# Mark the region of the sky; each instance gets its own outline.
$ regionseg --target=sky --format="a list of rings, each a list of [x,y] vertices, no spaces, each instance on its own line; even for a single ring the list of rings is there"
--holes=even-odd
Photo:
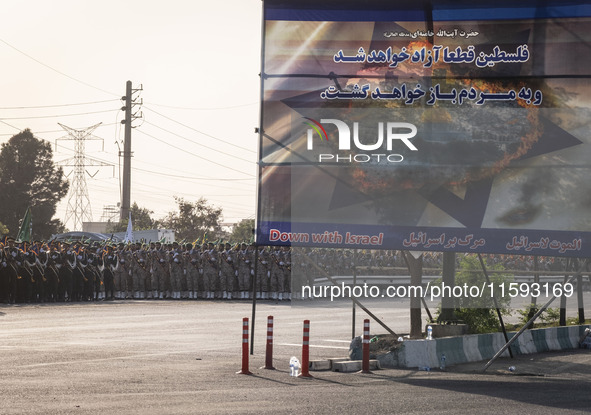
[[[120,203],[120,173],[122,162],[118,155],[123,148],[124,130],[122,105],[127,80],[132,81],[133,88],[143,90],[133,95],[143,104],[134,109],[143,116],[132,123],[131,202],[153,211],[153,219],[160,219],[177,209],[175,196],[193,202],[203,197],[209,204],[222,209],[224,222],[231,223],[255,216],[258,135],[254,132],[259,123],[261,28],[262,1],[258,0],[199,1],[185,0],[156,1],[152,0],[103,0],[99,2],[86,0],[22,1],[3,1],[0,19],[0,57],[2,64],[0,83],[0,143],[5,143],[14,135],[27,128],[38,138],[51,143],[56,164],[62,166],[69,179],[73,179],[74,140],[60,124],[81,131],[100,123],[85,143],[85,156],[96,161],[88,162],[86,180],[93,222],[104,220],[104,208]],[[65,221],[69,195],[58,204],[56,218]],[[71,219],[65,225],[73,231]]]

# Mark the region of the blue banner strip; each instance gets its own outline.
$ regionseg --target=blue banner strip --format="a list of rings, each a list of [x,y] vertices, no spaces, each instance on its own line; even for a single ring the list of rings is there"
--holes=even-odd
[[[361,3],[362,8],[359,1],[352,2],[342,1],[338,2],[324,1],[319,1],[312,3],[297,1],[277,1],[265,0],[265,10],[264,15],[266,20],[301,21],[373,21],[377,22],[392,21],[426,21],[430,13],[428,7],[432,6],[432,15],[433,21],[472,21],[534,19],[587,17],[591,16],[591,4],[587,1],[548,1],[542,2],[529,0],[508,2],[504,1],[457,1],[453,2],[443,1],[434,1],[430,4],[418,1],[413,2],[409,5],[409,1],[388,2],[386,7],[383,2],[378,3],[366,2]]]
[[[579,257],[591,257],[591,233],[585,232],[530,230],[483,229],[424,227],[411,227],[347,224],[315,223],[261,222],[257,230],[257,245],[314,247],[323,248],[379,249],[394,250],[409,250],[442,252],[495,253],[499,254]]]

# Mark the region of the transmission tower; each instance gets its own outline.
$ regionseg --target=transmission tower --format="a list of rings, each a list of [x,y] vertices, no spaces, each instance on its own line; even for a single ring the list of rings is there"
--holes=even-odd
[[[68,176],[72,174],[70,185],[68,202],[64,224],[67,224],[73,217],[73,231],[81,231],[83,222],[92,222],[92,217],[91,205],[86,182],[86,174],[93,178],[98,172],[91,174],[87,171],[87,167],[94,166],[110,166],[114,168],[114,164],[110,164],[85,156],[85,142],[91,140],[102,140],[91,136],[95,129],[99,127],[101,123],[95,125],[81,130],[77,130],[59,123],[58,124],[68,133],[68,137],[59,138],[58,140],[73,140],[75,144],[75,153],[74,157],[64,160],[58,164],[63,166],[74,167],[73,171]]]

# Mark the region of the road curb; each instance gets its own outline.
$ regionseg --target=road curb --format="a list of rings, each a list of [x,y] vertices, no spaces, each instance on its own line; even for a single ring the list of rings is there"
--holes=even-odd
[[[429,366],[434,368],[440,365],[441,356],[445,354],[447,365],[451,365],[486,360],[492,358],[506,343],[502,333],[490,333],[486,334],[439,338],[431,340],[405,340],[396,352],[397,367],[412,368]],[[579,348],[579,341],[585,330],[590,325],[579,325],[575,326],[527,330],[512,344],[511,349],[514,354],[530,354],[551,351],[569,350]],[[505,351],[502,356],[509,357],[509,351]],[[508,337],[512,338],[516,333],[508,333]]]

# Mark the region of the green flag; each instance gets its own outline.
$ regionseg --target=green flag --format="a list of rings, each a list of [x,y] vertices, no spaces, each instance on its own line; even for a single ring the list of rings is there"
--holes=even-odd
[[[22,220],[21,224],[16,240],[18,242],[25,242],[23,241],[31,242],[32,238],[32,215],[30,209],[31,208],[27,208],[26,212]]]

